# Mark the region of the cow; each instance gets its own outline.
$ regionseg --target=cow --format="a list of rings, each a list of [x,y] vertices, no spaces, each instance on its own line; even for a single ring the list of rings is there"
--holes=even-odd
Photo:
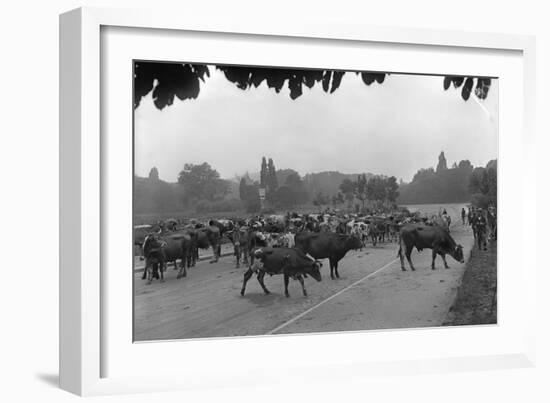
[[[242,258],[244,264],[248,266],[248,259],[250,244],[250,232],[248,227],[244,226],[239,228],[236,228],[231,232],[227,234],[228,237],[232,243],[234,248],[234,255],[236,258],[236,268],[239,268],[241,259]]]
[[[439,254],[443,260],[445,268],[449,268],[445,258],[446,253],[450,255],[459,262],[464,264],[463,247],[455,242],[448,231],[444,228],[438,225],[429,226],[422,224],[407,224],[401,228],[399,236],[399,247],[398,256],[400,259],[402,271],[406,271],[404,263],[403,250],[411,269],[415,270],[414,266],[411,260],[411,252],[415,246],[419,252],[426,248],[432,249],[432,261],[431,268],[435,271],[435,257]]]
[[[197,229],[193,234],[194,243],[193,246],[193,259],[195,263],[198,259],[198,249],[207,249],[211,247],[213,251],[213,256],[209,263],[215,263],[219,260],[221,249],[221,238],[220,229],[216,226],[207,226]]]
[[[312,277],[320,283],[321,277],[320,271],[321,263],[308,257],[301,250],[294,248],[270,248],[266,247],[258,249],[254,252],[256,263],[249,268],[244,274],[241,292],[241,296],[244,296],[246,285],[248,281],[256,271],[257,273],[257,278],[265,294],[270,294],[270,292],[266,287],[263,280],[266,273],[270,275],[277,275],[281,274],[284,276],[285,296],[289,297],[288,287],[289,279],[292,278],[299,281],[302,287],[303,295],[307,297],[307,292],[304,283],[303,277],[307,275]]]
[[[142,279],[146,278],[149,264],[148,261],[152,259],[149,255],[153,252],[153,258],[158,261],[161,267],[161,280],[163,276],[162,272],[167,263],[173,262],[177,271],[177,260],[181,259],[179,271],[177,275],[177,279],[187,276],[188,257],[192,251],[193,243],[192,235],[186,231],[182,231],[163,235],[149,235],[144,242],[144,254],[146,263]],[[160,252],[162,259],[157,256]]]
[[[137,246],[139,252],[140,260],[144,259],[143,245],[145,238],[153,232],[153,225],[141,224],[143,225],[138,225],[134,226],[134,245]]]
[[[354,236],[334,233],[319,233],[303,232],[296,235],[295,239],[296,247],[300,249],[305,253],[310,255],[316,259],[329,259],[331,279],[339,278],[338,267],[338,263],[345,255],[350,250],[356,250],[362,247],[361,239]]]
[[[371,238],[373,246],[377,246],[376,245],[378,241],[384,242],[385,238],[386,230],[387,230],[385,222],[379,219],[371,219],[368,223],[368,233]]]
[[[147,285],[151,284],[154,277],[157,278],[160,272],[160,281],[164,283],[164,277],[165,257],[162,249],[164,242],[158,239],[158,236],[153,234],[146,236],[143,242],[143,250],[145,261],[145,265],[142,279],[148,279]]]

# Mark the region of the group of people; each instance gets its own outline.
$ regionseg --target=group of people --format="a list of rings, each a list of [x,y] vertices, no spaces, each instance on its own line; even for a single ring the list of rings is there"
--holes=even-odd
[[[496,210],[494,206],[490,206],[486,209],[472,206],[468,206],[466,211],[463,207],[461,211],[462,224],[465,225],[471,226],[473,234],[479,249],[487,250],[487,240],[497,240],[497,225]]]

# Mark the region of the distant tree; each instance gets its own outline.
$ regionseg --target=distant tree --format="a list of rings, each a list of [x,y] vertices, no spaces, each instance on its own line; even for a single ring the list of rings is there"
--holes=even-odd
[[[260,187],[265,188],[267,187],[267,182],[268,172],[267,163],[265,157],[262,157],[261,167],[260,174]]]
[[[474,168],[469,160],[461,160],[458,165],[458,169],[462,170],[473,171]]]
[[[276,191],[278,187],[278,182],[277,178],[276,171],[273,161],[271,158],[269,158],[267,167],[266,184],[267,191],[266,192],[267,194],[267,198],[271,200],[273,195]]]
[[[150,171],[148,176],[150,180],[159,180],[159,175],[158,171],[156,167],[153,167]]]
[[[261,203],[259,195],[259,187],[257,183],[250,185],[246,185],[244,189],[244,197],[243,201],[247,212],[251,213],[254,212],[259,212],[261,208]]]
[[[315,196],[313,200],[313,204],[316,206],[320,206],[329,205],[330,203],[330,199],[327,195],[323,194],[320,190]]]
[[[279,187],[275,193],[273,198],[273,202],[280,207],[287,208],[307,202],[308,198],[308,194],[300,177],[297,173],[293,172],[288,175],[283,186]]]
[[[220,179],[219,173],[211,167],[208,163],[205,162],[198,165],[186,163],[183,170],[178,174],[178,183],[184,186],[185,192],[188,198],[193,200],[204,199],[209,201],[213,201],[221,199],[229,193],[229,186],[227,181]]]
[[[478,168],[474,169],[470,176],[469,189],[473,196],[472,201],[478,200],[478,204],[484,204],[488,203],[496,206],[497,202],[497,175],[496,160],[492,165],[491,161],[486,168]]]
[[[352,204],[355,196],[355,193],[356,183],[349,179],[344,179],[340,185],[340,190],[343,195],[345,199],[348,203],[348,207],[351,207]]]
[[[243,176],[240,180],[239,185],[239,196],[241,200],[245,201],[247,196],[246,189],[247,186],[246,181],[244,177]]]
[[[399,191],[398,190],[399,186],[397,182],[396,176],[392,176],[386,179],[386,196],[387,200],[391,202],[395,202],[397,199],[399,195]]]
[[[360,202],[361,200],[361,206],[364,210],[365,206],[365,203],[369,198],[370,195],[368,191],[367,183],[367,179],[365,174],[359,174],[356,181],[354,188],[354,195]]]
[[[372,200],[377,201],[384,201],[386,198],[386,184],[384,179],[380,176],[372,176],[367,182],[367,192]]]
[[[443,151],[442,151],[439,156],[439,161],[436,170],[437,173],[439,173],[443,171],[448,169],[447,166],[447,162]]]

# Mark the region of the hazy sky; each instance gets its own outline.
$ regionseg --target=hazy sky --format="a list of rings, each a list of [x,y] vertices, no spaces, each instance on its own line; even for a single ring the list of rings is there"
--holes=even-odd
[[[444,150],[449,166],[463,159],[469,159],[475,167],[497,157],[498,122],[498,81],[493,79],[487,100],[478,100],[473,94],[467,102],[463,101],[458,90],[443,91],[443,77],[402,75],[392,74],[381,85],[374,83],[367,87],[356,74],[346,73],[339,89],[332,94],[324,93],[319,83],[310,90],[303,85],[303,95],[292,101],[286,87],[278,94],[264,83],[257,89],[240,90],[211,65],[211,76],[202,84],[198,99],[181,101],[176,98],[173,105],[160,110],[155,107],[150,92],[135,111],[135,170],[137,175],[146,176],[153,165],[158,168],[161,179],[174,182],[185,163],[208,162],[224,179],[260,170],[261,157],[272,158],[277,169],[291,168],[303,175],[310,172],[335,171],[346,173],[367,172],[395,176],[408,182],[419,168],[436,167],[438,154]]]

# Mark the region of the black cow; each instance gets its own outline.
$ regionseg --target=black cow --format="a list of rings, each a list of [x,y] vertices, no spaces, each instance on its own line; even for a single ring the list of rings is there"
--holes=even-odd
[[[146,278],[149,266],[152,266],[153,273],[156,272],[155,264],[159,264],[161,270],[160,275],[162,281],[163,275],[163,271],[167,263],[174,262],[174,267],[177,271],[177,260],[181,258],[180,269],[177,275],[177,279],[187,276],[188,257],[192,253],[193,241],[192,235],[186,231],[182,231],[163,235],[150,235],[145,240],[143,246],[146,263],[142,279]]]
[[[345,255],[349,250],[356,249],[361,249],[362,245],[361,239],[355,236],[324,232],[320,233],[303,232],[296,235],[295,240],[296,247],[316,259],[329,259],[330,267],[330,274],[332,279],[339,278],[338,267],[338,263]]]
[[[145,260],[145,265],[142,279],[148,279],[147,284],[151,284],[153,278],[159,278],[159,272],[160,274],[160,281],[164,283],[165,256],[162,249],[164,242],[158,239],[158,236],[154,235],[149,235],[145,237],[142,245],[143,247],[143,252]]]
[[[399,239],[400,245],[398,253],[400,259],[402,271],[406,271],[404,263],[403,250],[411,268],[414,272],[415,269],[411,260],[411,252],[415,246],[419,252],[426,248],[432,249],[432,270],[435,270],[435,259],[438,254],[442,257],[445,268],[449,268],[445,258],[446,253],[450,255],[459,262],[464,264],[463,247],[455,242],[448,231],[444,228],[437,225],[431,226],[420,224],[406,224],[400,231]]]
[[[265,247],[257,250],[253,253],[258,261],[244,273],[241,295],[244,295],[247,282],[256,271],[257,273],[257,278],[265,294],[271,293],[266,287],[263,280],[266,273],[270,275],[277,275],[281,274],[284,276],[285,296],[289,297],[288,287],[289,279],[292,278],[299,281],[302,287],[303,295],[307,297],[307,293],[304,283],[303,276],[308,275],[320,282],[321,280],[320,268],[323,264],[308,257],[301,251],[295,248],[271,248]]]

